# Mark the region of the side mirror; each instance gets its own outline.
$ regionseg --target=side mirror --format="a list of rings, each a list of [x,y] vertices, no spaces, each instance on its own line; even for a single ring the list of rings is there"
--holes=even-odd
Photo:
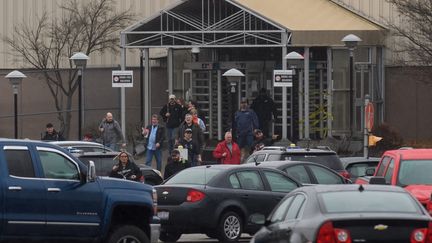
[[[370,168],[366,168],[365,173],[366,176],[373,176],[375,173],[375,167],[368,167]]]
[[[375,177],[371,177],[369,181],[369,184],[374,184],[383,185],[387,184],[385,178],[380,176],[373,176]]]
[[[89,161],[89,163],[87,175],[87,182],[94,182],[96,178],[96,170],[95,165],[93,161]]]

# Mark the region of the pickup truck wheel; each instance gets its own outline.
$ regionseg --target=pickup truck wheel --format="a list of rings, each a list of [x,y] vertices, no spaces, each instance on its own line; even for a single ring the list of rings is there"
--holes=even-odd
[[[160,236],[159,239],[164,242],[175,242],[180,238],[182,234],[179,232],[169,232],[163,231],[165,232],[160,232]]]
[[[135,226],[131,225],[123,225],[125,226],[120,226],[114,229],[109,236],[108,241],[108,243],[150,243],[150,242],[146,235],[142,230]]]
[[[218,238],[220,242],[237,242],[240,237],[241,237],[243,225],[242,220],[238,214],[234,212],[228,211],[230,212],[227,212],[222,216],[217,229],[218,234]]]

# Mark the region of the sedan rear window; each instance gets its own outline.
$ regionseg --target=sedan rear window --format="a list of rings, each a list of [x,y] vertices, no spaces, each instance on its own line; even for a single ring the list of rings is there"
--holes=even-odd
[[[221,169],[207,168],[205,166],[201,167],[196,167],[183,170],[178,173],[172,177],[167,181],[164,183],[165,185],[174,184],[187,184],[204,185],[208,183],[213,177],[222,171]]]
[[[357,191],[339,191],[337,192],[331,192],[321,193],[319,197],[327,213],[348,213],[371,212],[387,212],[410,213],[418,213],[419,211],[418,205],[415,202],[407,193],[394,192],[372,191],[365,191],[361,192]]]
[[[335,154],[283,154],[281,160],[303,161],[312,162],[320,164],[337,171],[339,171],[344,169],[339,157]]]

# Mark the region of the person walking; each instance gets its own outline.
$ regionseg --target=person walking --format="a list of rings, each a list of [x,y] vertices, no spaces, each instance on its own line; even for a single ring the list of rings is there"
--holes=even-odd
[[[249,153],[250,148],[253,142],[253,134],[256,128],[258,130],[259,125],[256,113],[252,110],[248,108],[247,99],[242,99],[240,106],[240,110],[235,113],[234,122],[234,126],[237,137],[236,143],[237,142],[241,150],[241,161],[244,161],[245,158]]]
[[[119,159],[118,164],[114,165],[111,172],[109,176],[111,177],[125,179],[135,181],[141,181],[142,175],[142,173],[140,169],[134,162],[130,161],[129,156],[126,152],[120,152],[118,156]]]
[[[167,132],[168,146],[169,152],[173,151],[176,136],[177,132],[177,130],[182,121],[184,113],[184,108],[176,102],[176,96],[172,94],[170,95],[169,96],[169,100],[167,104],[163,106],[163,107],[160,112],[161,117],[162,117],[166,127]]]
[[[181,139],[179,141],[178,147],[182,146],[182,149],[186,149],[187,151],[187,158],[182,158],[186,160],[187,166],[187,167],[191,167],[196,166],[201,164],[201,158],[200,149],[198,143],[195,142],[192,137],[193,133],[192,129],[188,128],[184,130],[184,137]]]
[[[221,164],[240,164],[241,160],[241,154],[239,146],[232,140],[232,133],[230,132],[226,132],[223,141],[219,142],[213,152],[213,157],[218,160]]]
[[[186,168],[187,168],[186,164],[181,161],[180,158],[180,154],[179,150],[175,149],[172,151],[171,152],[171,157],[168,159],[167,164],[165,168],[164,175],[164,180],[168,179],[168,178],[182,170]]]
[[[46,123],[46,131],[41,134],[41,140],[44,141],[61,141],[65,140],[63,136],[58,132],[54,129],[54,127],[52,123],[48,123],[47,125]]]
[[[151,118],[151,125],[145,126],[147,127],[142,127],[142,134],[146,139],[146,145],[147,149],[146,154],[146,165],[151,167],[153,157],[155,157],[157,166],[157,170],[161,171],[162,163],[162,146],[165,139],[165,134],[164,127],[159,124],[159,118],[157,114],[153,114]]]
[[[277,116],[277,111],[276,106],[272,98],[268,96],[267,91],[265,88],[261,88],[263,89],[260,89],[259,94],[253,101],[250,108],[257,114],[259,125],[259,127],[262,131],[264,136],[266,136],[266,137],[270,135],[269,133],[272,120],[274,120]]]
[[[198,154],[202,155],[202,151],[204,144],[204,138],[203,133],[201,129],[198,124],[193,123],[193,116],[189,113],[185,115],[185,120],[179,127],[177,136],[176,141],[176,145],[180,145],[179,144],[180,139],[184,137],[185,131],[187,129],[191,129],[192,131],[192,140],[195,141],[195,142],[198,147]]]
[[[102,134],[103,144],[108,147],[115,151],[119,151],[119,146],[118,146],[121,142],[122,148],[125,148],[126,146],[125,140],[120,126],[118,122],[117,121],[113,119],[113,117],[112,113],[108,112],[105,117],[102,121],[99,126],[99,130]]]

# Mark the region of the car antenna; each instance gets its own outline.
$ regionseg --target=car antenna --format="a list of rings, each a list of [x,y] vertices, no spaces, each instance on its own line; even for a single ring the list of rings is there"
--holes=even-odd
[[[256,166],[260,165],[260,162],[257,161],[257,157],[254,157],[254,162]]]
[[[206,189],[207,184],[206,173],[207,169],[211,167],[210,165],[206,165],[204,171],[204,189]]]
[[[362,184],[360,184],[358,190],[361,192],[365,191],[364,190],[364,188]]]

